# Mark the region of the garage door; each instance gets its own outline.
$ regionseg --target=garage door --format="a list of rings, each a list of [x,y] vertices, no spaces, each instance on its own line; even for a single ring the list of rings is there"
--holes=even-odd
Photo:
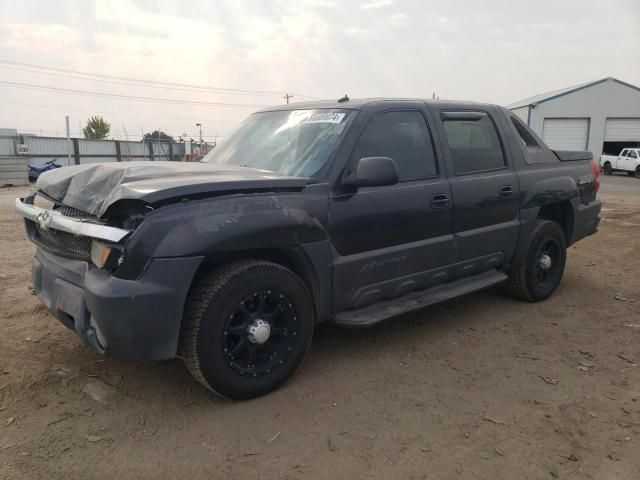
[[[640,118],[614,119],[606,119],[604,142],[640,142]]]
[[[543,140],[551,149],[560,150],[586,150],[588,137],[589,125],[589,119],[584,118],[566,119],[561,119],[545,118],[543,124]]]

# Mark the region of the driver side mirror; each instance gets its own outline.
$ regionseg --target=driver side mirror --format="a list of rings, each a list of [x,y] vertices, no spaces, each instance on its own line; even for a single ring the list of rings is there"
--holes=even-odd
[[[399,180],[399,175],[396,163],[392,158],[386,157],[366,157],[358,160],[354,166],[353,173],[345,179],[344,184],[350,186],[357,187],[383,186],[396,184]]]

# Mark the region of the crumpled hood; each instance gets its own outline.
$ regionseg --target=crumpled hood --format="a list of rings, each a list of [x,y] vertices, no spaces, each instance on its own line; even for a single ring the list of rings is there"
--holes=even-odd
[[[192,163],[165,161],[136,161],[80,165],[60,168],[43,173],[38,179],[36,188],[48,196],[66,205],[89,213],[99,218],[103,216],[109,207],[117,201],[127,199],[137,199],[152,203],[178,197],[208,193],[279,189],[288,188],[300,190],[309,182],[307,178],[291,177],[252,168],[229,165],[216,165],[204,163]]]

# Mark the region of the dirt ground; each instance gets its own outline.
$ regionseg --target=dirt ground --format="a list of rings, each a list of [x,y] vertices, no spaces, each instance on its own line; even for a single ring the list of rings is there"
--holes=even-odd
[[[188,478],[273,478],[536,479],[640,479],[640,180],[619,176],[605,178],[601,196],[605,205],[600,232],[571,248],[564,280],[551,300],[531,305],[510,298],[494,289],[440,305],[366,331],[346,331],[327,325],[319,328],[306,362],[287,386],[266,397],[246,402],[224,401],[202,389],[177,361],[143,364],[118,361],[96,354],[49,315],[30,292],[30,261],[34,252],[13,209],[13,200],[27,189],[0,188],[0,478],[17,479]]]

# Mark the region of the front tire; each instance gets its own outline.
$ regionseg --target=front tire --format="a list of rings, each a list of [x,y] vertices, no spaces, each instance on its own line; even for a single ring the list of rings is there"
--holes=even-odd
[[[613,171],[611,164],[608,162],[606,163],[605,163],[602,170],[605,175],[611,175]]]
[[[635,176],[638,178],[640,178],[640,166],[638,166],[635,171]]]
[[[523,264],[515,267],[510,273],[506,285],[508,292],[515,297],[532,302],[542,301],[549,297],[556,289],[560,282],[564,271],[566,260],[566,242],[564,234],[558,223],[546,220],[537,220],[534,228],[526,258]]]
[[[220,267],[204,277],[192,290],[187,301],[183,323],[180,352],[189,371],[205,387],[224,397],[235,399],[249,399],[264,395],[278,388],[289,379],[301,362],[311,342],[315,319],[312,297],[303,281],[291,271],[277,264],[264,261],[239,261]]]

